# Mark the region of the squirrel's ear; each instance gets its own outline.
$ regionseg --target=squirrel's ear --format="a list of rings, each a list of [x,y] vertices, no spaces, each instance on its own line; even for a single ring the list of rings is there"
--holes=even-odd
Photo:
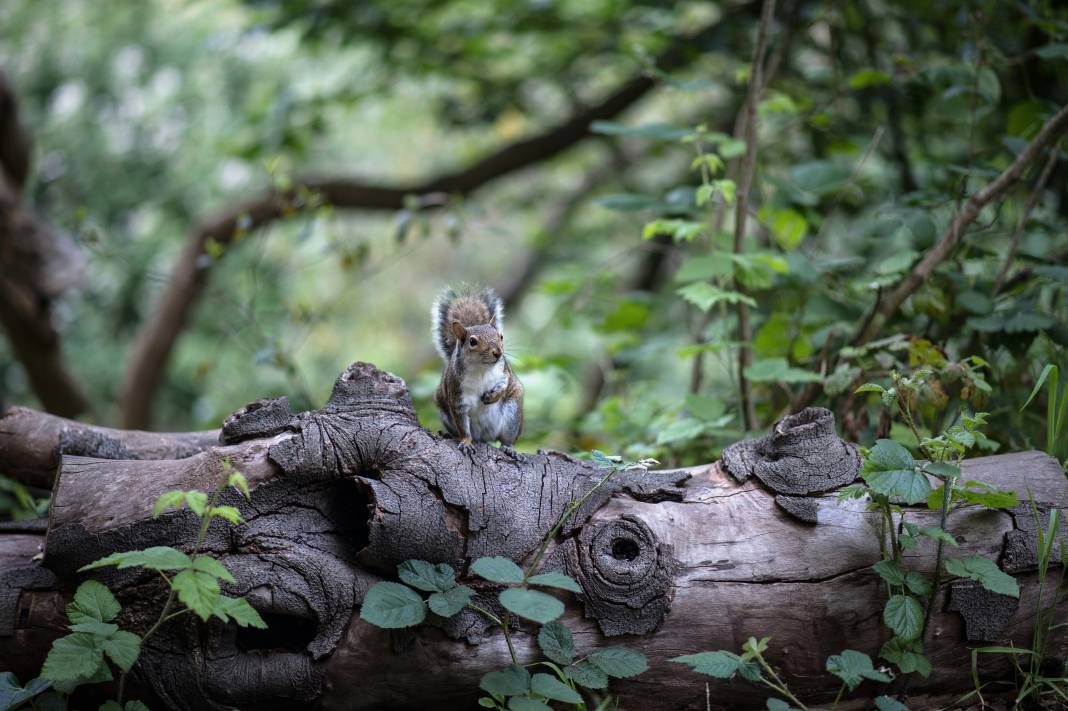
[[[466,337],[466,330],[462,324],[458,321],[452,321],[451,326],[450,326],[453,334],[458,341],[463,341]]]
[[[496,318],[497,320],[497,315],[495,311],[492,311],[490,317],[488,324],[493,326],[496,327],[497,323]]]

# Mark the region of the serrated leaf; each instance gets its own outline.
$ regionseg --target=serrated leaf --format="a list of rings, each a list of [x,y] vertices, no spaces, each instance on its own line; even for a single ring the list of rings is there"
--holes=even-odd
[[[899,469],[886,471],[862,471],[862,476],[872,491],[890,498],[900,499],[909,504],[914,504],[927,501],[931,493],[930,483],[924,474],[913,469]]]
[[[582,660],[569,666],[564,669],[565,674],[577,684],[586,688],[595,689],[606,689],[608,685],[608,677],[602,670],[585,660]]]
[[[213,577],[229,583],[235,583],[236,581],[234,577],[220,561],[209,555],[202,554],[191,560],[193,569],[207,574]]]
[[[126,702],[124,711],[150,711],[148,707],[142,702],[138,700],[131,700]]]
[[[430,609],[436,614],[443,617],[450,617],[460,612],[475,594],[474,590],[469,587],[460,585],[449,589],[443,593],[432,593],[427,602]]]
[[[696,672],[717,678],[728,679],[738,672],[742,660],[735,654],[725,651],[712,651],[680,656],[670,659],[670,661],[688,665]]]
[[[579,704],[583,702],[582,697],[570,687],[549,674],[539,673],[532,676],[531,683],[531,691],[550,699],[572,704]]]
[[[181,569],[190,566],[191,560],[188,555],[181,551],[168,546],[155,546],[147,549],[115,553],[80,568],[81,571],[114,565],[119,569],[124,569],[132,567],[143,567],[148,569],[161,570]]]
[[[945,570],[949,574],[977,581],[986,589],[992,592],[1016,598],[1020,595],[1019,586],[1015,578],[1002,571],[995,562],[980,555],[974,555],[964,559],[946,559],[945,564]]]
[[[929,580],[921,574],[915,571],[908,571],[906,574],[904,584],[910,591],[918,595],[925,596],[929,594],[931,590],[931,585]]]
[[[184,504],[186,497],[186,491],[167,491],[158,497],[153,509],[153,517],[157,517],[164,511],[168,509],[178,509]]]
[[[520,616],[542,624],[555,620],[564,613],[564,604],[556,598],[539,591],[522,588],[510,588],[501,592],[499,596],[500,603],[509,611]]]
[[[185,492],[185,502],[189,509],[199,516],[203,516],[207,510],[208,496],[206,493],[201,491],[192,490]]]
[[[102,662],[102,648],[100,639],[89,634],[76,633],[55,639],[41,670],[41,677],[52,681],[73,680],[93,674]]]
[[[945,462],[929,462],[924,467],[925,471],[930,474],[945,480],[956,480],[960,475],[960,471],[958,467]]]
[[[423,560],[411,559],[398,565],[398,575],[403,582],[419,590],[442,593],[456,586],[455,573],[452,567],[443,563],[435,565]]]
[[[385,581],[376,583],[367,593],[361,606],[360,617],[374,625],[388,629],[395,629],[416,626],[426,618],[426,605],[420,596],[412,589],[399,583]]]
[[[177,594],[180,601],[205,622],[211,617],[214,605],[219,596],[220,590],[218,582],[214,577],[202,572],[186,569],[177,573],[171,581],[171,586]]]
[[[867,654],[854,650],[844,650],[841,654],[832,656],[827,659],[826,665],[827,671],[842,679],[851,692],[865,679],[883,682],[888,682],[892,679],[885,674],[874,669],[871,658]]]
[[[679,268],[675,275],[675,280],[680,283],[690,282],[700,280],[706,280],[718,277],[727,277],[733,274],[733,262],[729,253],[722,252],[712,252],[714,253],[692,256],[686,259]]]
[[[923,609],[919,602],[913,597],[906,595],[894,595],[888,600],[884,609],[884,622],[899,637],[905,640],[910,640],[918,638],[922,630],[923,620]]]
[[[113,680],[113,676],[110,667],[101,654],[98,667],[90,675],[84,675],[73,679],[57,680],[53,682],[53,689],[60,694],[70,695],[78,687],[83,684],[94,684],[107,682]]]
[[[557,621],[552,621],[542,626],[538,636],[538,644],[543,653],[551,660],[562,665],[570,665],[574,658],[575,648],[573,636],[570,630],[563,624]]]
[[[78,587],[73,600],[66,608],[67,615],[72,623],[78,623],[95,621],[108,622],[116,617],[122,609],[115,597],[108,588],[98,581],[89,580],[84,582]]]
[[[881,393],[885,392],[885,388],[883,386],[873,383],[867,383],[857,388],[854,392],[859,394],[860,393],[874,392]]]
[[[138,659],[141,647],[141,638],[136,634],[123,630],[119,630],[102,642],[102,649],[116,666],[128,673]]]
[[[917,530],[918,534],[937,540],[940,540],[954,547],[959,547],[959,544],[953,536],[942,528],[937,527],[924,527]]]
[[[211,613],[225,622],[231,619],[241,627],[252,627],[260,629],[267,629],[267,625],[258,612],[245,598],[233,598],[221,595],[216,600]]]
[[[644,654],[634,650],[613,647],[594,651],[587,656],[588,660],[611,677],[624,678],[634,676],[643,672],[648,668],[648,663]]]
[[[880,560],[872,566],[876,573],[891,585],[898,586],[903,585],[905,580],[905,573],[897,562],[892,560]]]
[[[706,282],[694,282],[678,289],[677,293],[700,310],[706,312],[715,305],[721,302],[731,304],[744,303],[755,308],[756,304],[755,300],[748,296],[739,292],[724,290]]]
[[[231,472],[228,478],[228,486],[234,487],[240,491],[247,500],[251,500],[251,496],[246,477],[240,472],[235,470]]]
[[[490,557],[483,557],[476,559],[470,568],[471,572],[483,578],[494,582],[507,584],[522,583],[524,576],[522,569],[512,561],[499,555]]]
[[[770,711],[792,711],[792,708],[785,702],[776,698],[768,698],[766,701],[766,708]]]
[[[897,665],[900,671],[906,674],[916,672],[925,678],[929,676],[932,670],[932,666],[923,653],[923,644],[918,640],[904,640],[895,636],[883,645],[880,651],[881,657]]]
[[[105,623],[94,620],[71,625],[70,630],[73,632],[86,633],[104,639],[109,637],[119,630],[118,625],[111,623]]]
[[[512,665],[502,670],[492,671],[486,674],[481,678],[479,686],[483,691],[501,696],[512,696],[524,694],[530,689],[530,676],[526,669],[517,665]]]
[[[228,505],[211,507],[208,512],[211,517],[219,517],[234,525],[238,525],[245,522],[239,511],[236,507]]]

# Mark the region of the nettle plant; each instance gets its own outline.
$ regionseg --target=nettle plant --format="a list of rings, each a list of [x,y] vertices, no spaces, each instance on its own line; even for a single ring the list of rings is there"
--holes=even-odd
[[[730,679],[737,676],[755,684],[763,685],[777,695],[767,699],[766,704],[768,711],[808,711],[808,707],[789,689],[762,654],[769,648],[770,638],[757,639],[752,637],[743,645],[741,655],[725,650],[704,652],[676,657],[670,660],[690,667],[696,672],[719,679]],[[844,650],[840,654],[827,657],[826,670],[841,679],[842,683],[831,708],[836,710],[846,691],[853,692],[862,681],[890,682],[893,678],[886,670],[876,669],[868,655],[854,650]],[[873,700],[878,711],[908,711],[906,706],[889,696],[879,696]]]
[[[156,620],[143,635],[121,629],[115,622],[123,608],[113,594],[104,584],[94,580],[85,581],[78,587],[73,600],[66,608],[70,633],[55,640],[38,677],[20,689],[13,675],[1,680],[14,689],[5,709],[14,709],[29,701],[36,708],[65,709],[67,696],[82,684],[105,682],[113,679],[112,664],[118,671],[117,700],[109,700],[100,707],[100,711],[147,711],[147,707],[138,700],[123,701],[126,678],[138,660],[143,643],[153,636],[165,622],[191,612],[205,622],[213,617],[245,627],[267,628],[261,617],[245,598],[222,595],[219,581],[233,583],[235,579],[225,566],[210,554],[201,552],[211,523],[218,518],[234,525],[244,523],[240,513],[234,506],[219,505],[219,498],[227,488],[234,487],[249,499],[250,494],[245,477],[224,459],[222,480],[211,494],[195,490],[165,492],[155,503],[153,515],[157,517],[165,511],[187,508],[200,518],[200,525],[191,555],[168,545],[115,553],[82,567],[79,572],[114,566],[118,569],[140,568],[157,573],[167,585],[169,592]]]
[[[922,367],[908,376],[892,373],[890,388],[871,382],[858,388],[857,393],[877,392],[884,406],[897,413],[915,438],[917,451],[925,458],[917,461],[907,447],[893,440],[881,439],[865,453],[861,477],[865,481],[842,489],[838,500],[868,497],[871,509],[879,512],[883,523],[880,542],[883,558],[872,567],[885,582],[888,596],[882,619],[895,635],[880,649],[880,656],[896,665],[902,673],[918,672],[927,677],[932,666],[924,654],[923,637],[932,613],[941,574],[974,580],[990,591],[1019,598],[1017,580],[1000,570],[995,562],[981,555],[944,559],[945,546],[959,547],[955,538],[946,528],[951,507],[959,503],[978,505],[991,509],[1008,509],[1019,504],[1017,495],[978,481],[961,481],[960,464],[969,450],[978,446],[990,449],[990,442],[978,428],[986,424],[986,413],[959,414],[956,422],[936,436],[926,436],[919,431],[914,412],[933,370]],[[923,537],[936,541],[936,562],[930,576],[904,567],[903,552],[916,548]],[[938,526],[923,526],[908,519],[909,513],[902,505],[923,504],[940,514]],[[929,476],[941,483],[933,489]]]
[[[567,521],[593,493],[602,487],[619,471],[649,468],[656,460],[624,462],[594,450],[591,458],[608,472],[585,495],[571,501],[545,537],[525,570],[507,558],[496,556],[478,558],[470,565],[470,573],[505,588],[497,594],[501,614],[473,601],[477,594],[473,588],[457,583],[454,568],[444,563],[434,564],[421,560],[408,560],[397,566],[401,583],[386,581],[376,583],[365,596],[360,613],[362,619],[381,628],[392,629],[412,627],[425,621],[428,611],[442,618],[452,617],[468,607],[501,628],[512,661],[508,667],[484,674],[479,687],[489,695],[479,698],[480,707],[514,711],[550,711],[549,701],[563,702],[580,711],[588,709],[579,687],[594,693],[607,689],[610,678],[627,678],[644,672],[648,666],[645,656],[638,651],[615,647],[598,649],[579,656],[569,627],[558,621],[566,609],[562,601],[542,590],[546,588],[582,593],[579,583],[561,572],[535,573],[550,545]],[[547,660],[521,665],[512,640],[512,614],[541,625],[537,641]],[[607,708],[610,699],[602,699],[596,709]],[[531,672],[531,668],[545,668],[553,673]]]

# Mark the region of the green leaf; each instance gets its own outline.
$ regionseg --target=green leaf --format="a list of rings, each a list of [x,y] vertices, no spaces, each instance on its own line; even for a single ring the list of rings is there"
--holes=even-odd
[[[909,711],[907,706],[891,697],[883,695],[875,698],[874,701],[877,711]]]
[[[785,251],[793,251],[801,244],[808,231],[808,222],[800,213],[792,209],[774,210],[769,227],[777,244]]]
[[[582,697],[570,687],[549,674],[539,673],[532,676],[531,683],[531,691],[552,700],[573,704],[579,704],[583,702]]]
[[[72,623],[78,623],[95,621],[107,622],[115,618],[121,610],[121,606],[108,588],[98,581],[89,580],[83,583],[78,587],[73,600],[66,608],[67,615]]]
[[[500,696],[512,696],[524,694],[530,689],[530,676],[526,669],[517,665],[512,665],[502,670],[489,672],[481,678],[479,687],[486,692]]]
[[[586,660],[582,660],[569,666],[564,669],[565,674],[577,684],[586,688],[595,689],[606,689],[608,685],[608,676],[601,670]]]
[[[251,500],[251,496],[246,477],[240,472],[235,470],[230,473],[228,480],[228,486],[233,486],[241,492],[247,500]]]
[[[434,592],[427,601],[430,609],[436,614],[443,617],[450,617],[460,612],[468,603],[475,594],[474,590],[469,587],[461,585],[449,589],[443,593]]]
[[[527,582],[536,585],[561,589],[577,593],[581,593],[582,589],[574,579],[560,572],[548,572],[530,577]]]
[[[158,517],[165,509],[178,509],[183,505],[186,499],[186,492],[177,490],[166,492],[158,497],[153,510],[153,517]]]
[[[512,561],[506,558],[498,556],[491,557],[480,557],[470,566],[470,571],[478,576],[493,582],[508,584],[522,583],[524,578],[523,570]]]
[[[513,696],[509,699],[508,708],[511,711],[552,711],[552,708],[543,702],[524,696]]]
[[[52,688],[52,682],[38,677],[31,680],[23,687],[16,676],[10,672],[0,672],[0,709],[7,711],[14,708]]]
[[[510,612],[539,623],[544,624],[559,618],[564,612],[564,604],[556,598],[539,591],[522,588],[510,588],[501,592],[499,596],[500,603]]]
[[[497,708],[497,703],[490,697],[480,697],[478,701],[479,706],[486,708]]]
[[[980,505],[987,509],[998,510],[1010,509],[1018,505],[1019,501],[1017,494],[1013,491],[1000,490],[993,487],[980,491],[970,488],[966,488],[960,492],[965,501],[971,504]]]
[[[150,711],[146,704],[138,700],[131,700],[126,702],[125,711]]]
[[[900,671],[906,674],[916,672],[920,673],[925,678],[929,676],[932,670],[932,666],[923,653],[923,646],[921,640],[904,640],[898,637],[894,637],[883,645],[880,651],[881,657],[897,665]]]
[[[110,667],[101,654],[97,668],[91,674],[79,676],[73,679],[57,680],[53,682],[53,689],[60,694],[70,695],[79,686],[83,684],[94,684],[107,682],[113,680],[113,676]]]
[[[891,585],[898,586],[904,585],[905,581],[905,573],[897,562],[892,560],[880,560],[872,566],[876,573],[880,575],[883,579]]]
[[[819,374],[790,366],[785,358],[778,357],[755,360],[745,371],[746,377],[754,382],[771,382],[794,383],[819,382],[823,379]]]
[[[201,554],[192,560],[192,569],[205,573],[213,577],[229,583],[235,583],[236,580],[223,564],[213,557],[209,555]]]
[[[881,393],[885,392],[885,388],[883,386],[873,383],[867,383],[862,385],[855,390],[855,393],[859,393],[874,392]]]
[[[924,466],[924,470],[928,473],[941,479],[946,480],[954,481],[959,478],[960,474],[959,468],[946,462],[929,462]]]
[[[884,609],[884,622],[899,637],[905,640],[910,640],[918,638],[922,630],[923,620],[923,609],[919,602],[913,597],[906,595],[894,595],[888,600]]]
[[[766,708],[770,711],[793,711],[792,707],[790,707],[788,703],[776,698],[768,698],[766,701]]]
[[[223,519],[234,525],[244,524],[244,520],[237,508],[229,505],[211,507],[208,512],[211,517],[218,517]]]
[[[115,665],[122,670],[128,672],[136,662],[139,656],[141,647],[141,638],[136,634],[123,630],[119,630],[110,637],[102,642],[103,650]]]
[[[365,620],[381,628],[392,629],[411,627],[419,624],[424,620],[427,608],[421,597],[413,589],[398,583],[386,581],[376,583],[367,593],[361,606],[360,617]]]
[[[456,586],[454,569],[445,563],[434,565],[426,561],[412,559],[398,565],[398,575],[403,582],[422,591],[443,593]]]
[[[755,308],[757,304],[752,298],[739,292],[724,290],[706,282],[694,282],[678,289],[676,293],[705,313],[715,305],[721,302],[731,304],[744,303]]]
[[[883,682],[891,682],[891,677],[874,669],[871,658],[866,654],[853,650],[845,650],[839,655],[833,655],[827,659],[826,665],[827,671],[842,679],[852,692],[864,679]]]
[[[174,548],[166,546],[155,546],[147,549],[115,553],[86,565],[78,570],[82,571],[114,565],[120,569],[135,567],[143,567],[156,570],[165,570],[187,568],[192,561],[187,554]]]
[[[1016,598],[1020,595],[1019,586],[1015,578],[1002,571],[995,562],[981,555],[974,555],[964,559],[946,559],[945,564],[945,570],[949,574],[977,581],[986,589],[992,592]]]
[[[918,534],[937,540],[940,540],[954,547],[959,547],[959,544],[953,536],[942,528],[937,527],[924,527],[917,530]],[[941,501],[939,504],[936,508],[941,508]]]
[[[678,442],[688,442],[705,433],[708,428],[708,424],[693,418],[686,417],[673,420],[658,429],[656,440],[657,445],[671,444]]]
[[[630,193],[620,193],[606,196],[593,200],[593,204],[615,211],[626,212],[635,212],[645,210],[655,210],[664,207],[662,202],[649,196]]]
[[[905,586],[912,592],[918,595],[925,596],[929,594],[931,590],[931,585],[929,580],[921,574],[915,571],[907,571],[905,578]]]
[[[55,639],[41,670],[41,677],[52,681],[71,680],[93,674],[102,662],[102,648],[100,639],[89,634],[76,633]]]
[[[552,621],[542,626],[538,636],[538,644],[543,653],[551,660],[562,665],[570,664],[574,660],[575,647],[572,633],[565,625],[557,621]]]
[[[104,623],[93,620],[71,625],[70,630],[73,632],[86,633],[104,639],[106,639],[119,630],[118,625],[111,623]]]
[[[622,648],[613,647],[594,651],[587,656],[588,660],[611,677],[624,678],[634,676],[643,672],[648,668],[646,657],[638,651]]]
[[[179,600],[203,621],[207,621],[211,617],[214,606],[220,592],[218,581],[212,576],[202,572],[186,569],[177,573],[171,581],[171,587],[177,592]]]
[[[867,68],[853,73],[848,80],[849,86],[853,89],[858,90],[890,83],[890,76],[883,72],[875,69]]]
[[[1061,59],[1062,60],[1068,59],[1068,43],[1060,42],[1056,42],[1047,44],[1034,50],[1034,53],[1041,58],[1047,60]]]
[[[207,510],[208,496],[206,493],[201,491],[192,490],[185,492],[185,501],[190,510],[191,510],[199,516],[203,516]]]
[[[931,491],[930,484],[925,475],[916,470],[916,464],[908,450],[892,440],[880,439],[870,451],[865,461],[862,471],[862,476],[873,492],[892,498],[899,498],[910,504],[926,501]]]
[[[260,629],[267,629],[267,625],[258,612],[245,598],[232,598],[220,594],[216,600],[211,613],[226,623],[231,619],[241,627],[252,627]]]
[[[739,670],[742,660],[736,654],[725,651],[712,651],[680,656],[670,659],[670,661],[689,665],[696,672],[717,678],[728,679],[734,676]]]
[[[99,707],[99,711],[123,711],[123,707],[117,702],[113,700],[108,700],[103,704]]]

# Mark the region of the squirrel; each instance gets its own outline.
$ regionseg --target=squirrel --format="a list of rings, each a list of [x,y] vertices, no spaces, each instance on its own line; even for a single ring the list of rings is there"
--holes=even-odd
[[[512,458],[519,458],[513,446],[523,429],[523,386],[513,372],[504,354],[503,302],[491,288],[475,292],[465,289],[458,292],[449,287],[436,299],[432,308],[432,334],[435,348],[445,363],[441,381],[435,393],[435,402],[448,435],[458,440],[458,447],[464,454],[473,451],[473,441],[500,442],[502,451]]]

